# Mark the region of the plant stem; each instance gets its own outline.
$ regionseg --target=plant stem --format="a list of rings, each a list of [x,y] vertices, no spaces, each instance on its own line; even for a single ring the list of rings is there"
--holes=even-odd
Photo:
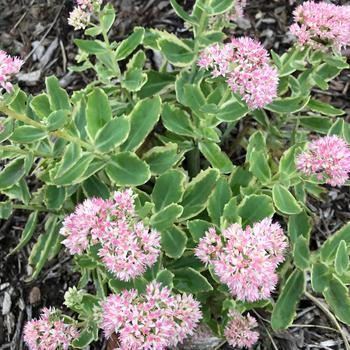
[[[16,120],[20,121],[26,124],[42,130],[44,130],[51,134],[51,135],[79,145],[80,147],[84,148],[94,154],[99,158],[103,159],[107,159],[102,153],[96,152],[95,147],[91,144],[80,139],[79,137],[73,136],[66,132],[58,130],[50,132],[46,129],[46,126],[41,123],[34,120],[25,115],[17,113],[13,111],[6,106],[0,103],[0,112],[4,113],[9,117]]]
[[[16,209],[28,210],[33,211],[50,212],[55,214],[59,214],[59,212],[57,211],[47,209],[49,208],[39,206],[37,205],[27,205],[17,204],[13,204],[13,208]]]
[[[48,158],[52,158],[53,156],[51,154],[37,151],[22,149],[21,148],[9,145],[0,146],[0,152],[2,151],[15,152],[21,154],[26,155],[30,152],[33,152],[34,155],[39,157]]]
[[[333,315],[325,304],[311,294],[306,291],[305,290],[304,294],[307,298],[313,302],[316,306],[324,312],[329,319],[334,325],[341,335],[344,342],[344,343],[346,350],[350,350],[350,345],[346,335],[343,331],[339,323],[334,315]]]

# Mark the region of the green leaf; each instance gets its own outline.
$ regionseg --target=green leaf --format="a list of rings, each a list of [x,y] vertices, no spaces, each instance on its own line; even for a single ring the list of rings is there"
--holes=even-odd
[[[47,137],[47,132],[44,130],[36,128],[32,126],[26,125],[22,125],[24,126],[20,126],[16,127],[10,138],[11,141],[18,143],[31,143],[36,142],[43,139]]]
[[[270,181],[271,177],[271,172],[270,167],[268,161],[268,156],[266,151],[253,148],[249,160],[249,171],[263,183],[266,183]]]
[[[303,237],[303,236],[299,236],[294,244],[294,248],[293,252],[294,262],[296,267],[302,270],[305,270],[309,268],[310,264],[310,257],[309,240]]]
[[[26,113],[27,103],[27,97],[26,93],[18,88],[15,87],[13,94],[12,92],[12,97],[8,103],[9,108],[19,114],[24,114]]]
[[[182,171],[176,169],[170,170],[164,173],[160,176],[158,178],[153,189],[152,196],[153,203],[155,204],[155,210],[158,211],[173,203],[177,203],[181,200],[184,193],[184,185],[186,177]]]
[[[150,225],[161,232],[173,225],[176,219],[180,217],[183,211],[183,210],[182,206],[173,203],[167,206],[156,213],[150,218]]]
[[[8,201],[6,202],[0,202],[0,219],[4,219],[7,220],[11,215],[13,211],[13,206],[12,202]]]
[[[237,195],[240,194],[240,189],[243,187],[247,187],[252,180],[253,179],[253,175],[247,170],[240,166],[237,166],[233,171],[230,177],[230,185],[233,195]]]
[[[327,134],[332,125],[332,121],[327,117],[322,117],[312,116],[310,117],[304,116],[300,117],[299,116],[299,121],[302,126],[316,132],[324,134]]]
[[[99,198],[108,199],[110,196],[110,191],[108,187],[97,177],[95,176],[91,176],[83,182],[82,186],[84,192],[87,197],[95,197]]]
[[[349,223],[345,225],[339,230],[334,234],[327,239],[323,244],[320,249],[321,259],[324,261],[328,260],[335,257],[336,253],[336,251],[342,240],[343,241],[344,240],[347,245],[350,244],[350,223]]]
[[[33,247],[33,248],[29,257],[29,264],[34,267],[34,271],[32,275],[28,280],[28,282],[33,280],[37,278],[48,259],[56,253],[56,246],[63,237],[64,236],[59,235],[59,229],[58,220],[56,216],[50,216],[45,225],[46,231],[44,234],[40,235],[38,240]]]
[[[182,202],[180,203],[184,209],[182,216],[183,219],[187,219],[193,217],[203,211],[207,203],[209,195],[210,195],[215,185],[219,175],[218,171],[214,169],[209,169],[200,172],[190,183],[187,187],[184,194]]]
[[[115,59],[118,61],[125,59],[127,57],[142,43],[144,36],[145,31],[144,28],[139,27],[135,27],[137,28],[134,28],[134,32],[126,39],[121,42],[120,43],[117,48],[115,56]]]
[[[159,96],[157,97],[149,98],[139,101],[135,106],[132,112],[128,117],[130,121],[130,131],[129,135],[127,139],[121,148],[124,151],[132,151],[137,149],[144,142],[146,137],[150,133],[157,122],[158,122],[161,109],[161,100]]]
[[[208,212],[213,223],[220,225],[220,219],[223,214],[224,208],[226,204],[230,201],[232,195],[230,187],[226,178],[220,177],[215,186],[213,193],[210,195],[207,208]]]
[[[202,107],[206,104],[206,100],[204,95],[200,88],[199,84],[186,84],[183,86],[184,98],[184,104],[200,115],[202,114]]]
[[[168,257],[177,259],[181,257],[186,249],[187,239],[187,235],[180,229],[173,225],[165,230],[161,231],[161,246],[165,253]]]
[[[90,135],[91,140],[95,139],[96,135],[112,118],[112,114],[111,107],[109,102],[108,97],[104,91],[99,88],[95,88],[88,96],[87,108],[86,112],[87,130],[89,137]]]
[[[0,190],[8,188],[19,182],[19,181],[25,174],[25,167],[24,169],[25,159],[23,158],[19,158],[12,161],[6,165],[4,169],[0,172]]]
[[[284,329],[291,325],[294,319],[296,312],[296,308],[300,298],[303,293],[305,289],[305,273],[297,269],[291,273],[282,289],[278,299],[272,313],[271,321],[271,325],[274,330]]]
[[[94,332],[92,329],[88,328],[84,328],[80,333],[78,338],[73,340],[72,342],[72,346],[75,348],[82,349],[87,347],[90,343],[94,341]]]
[[[282,185],[276,183],[273,187],[272,191],[273,199],[275,205],[278,210],[285,214],[290,215],[294,215],[299,213],[303,210],[302,209],[297,201],[293,195],[289,192],[287,188]]]
[[[74,43],[83,51],[89,54],[95,54],[93,55],[101,54],[105,53],[107,50],[102,44],[100,41],[94,40],[88,40],[78,39],[74,39]]]
[[[191,120],[189,114],[181,109],[167,103],[163,105],[162,116],[162,120],[165,128],[170,131],[176,134],[180,135],[194,137],[194,127]]]
[[[336,108],[329,104],[317,100],[311,99],[310,100],[307,105],[307,107],[311,109],[312,111],[321,113],[322,114],[329,116],[337,116],[345,114],[345,112],[343,110]]]
[[[242,105],[240,102],[230,100],[223,104],[221,108],[216,115],[217,118],[222,121],[227,122],[236,122],[241,119],[249,112],[249,108],[245,105]]]
[[[182,292],[188,293],[192,293],[194,294],[202,292],[208,292],[214,289],[213,288],[206,278],[197,271],[190,267],[183,268],[173,271],[175,275],[174,280],[174,288]]]
[[[306,97],[302,96],[300,97],[288,97],[281,99],[276,99],[271,103],[264,108],[268,110],[277,113],[293,113],[297,112],[301,110],[308,104],[310,97]]]
[[[323,293],[326,301],[328,303],[338,319],[348,325],[350,325],[350,301],[348,289],[337,277],[333,276],[333,278],[330,282],[328,286]]]
[[[192,237],[193,241],[197,243],[205,234],[205,232],[209,230],[209,228],[214,227],[216,226],[212,223],[200,219],[196,219],[187,222],[187,226],[190,233]]]
[[[64,187],[58,187],[51,185],[50,185],[46,187],[45,195],[45,199],[44,200],[46,205],[48,209],[60,209],[64,203],[66,196],[66,192]]]
[[[222,217],[220,221],[221,225],[225,227],[229,224],[234,223],[240,223],[241,219],[238,214],[237,197],[234,197],[230,199],[230,200],[225,206],[224,208]]]
[[[233,8],[234,2],[233,0],[211,0],[206,8],[207,9],[209,14],[213,16],[223,14]]]
[[[174,143],[168,143],[164,146],[154,147],[144,154],[143,159],[147,162],[150,167],[151,172],[154,174],[161,174],[165,172],[175,165],[182,158],[182,154],[178,152],[178,145]]]
[[[219,173],[226,174],[231,173],[233,169],[233,165],[226,153],[222,152],[219,146],[216,144],[212,142],[206,142],[202,141],[204,142],[199,142],[198,147],[201,152],[214,168],[216,168],[221,172]]]
[[[34,97],[30,102],[30,106],[31,108],[34,112],[40,119],[44,119],[48,117],[51,113],[52,112],[49,99],[47,95],[43,93]]]
[[[178,17],[182,18],[185,21],[192,24],[197,24],[197,21],[191,16],[178,4],[176,0],[170,0],[170,3]]]
[[[124,117],[117,117],[107,122],[105,126],[97,132],[95,142],[97,149],[102,152],[109,152],[126,141],[130,131],[130,122],[128,118]]]
[[[62,88],[59,86],[59,82],[57,78],[53,76],[46,78],[46,87],[50,104],[51,108],[53,111],[60,110],[70,110],[71,108],[68,95],[66,91]]]
[[[312,265],[311,280],[312,287],[317,293],[322,293],[329,284],[331,280],[332,276],[330,269],[328,266],[320,262],[321,263],[316,263]]]
[[[243,226],[250,225],[263,219],[267,217],[271,217],[275,213],[273,205],[272,200],[269,196],[265,195],[257,195],[253,194],[245,197],[238,207],[238,214],[242,219]]]
[[[133,69],[128,69],[125,74],[124,80],[122,82],[122,86],[126,89],[131,92],[134,92],[139,91],[142,87],[147,81],[147,74],[143,73],[142,69],[138,68],[131,68]]]
[[[339,136],[343,138],[344,136],[344,132],[345,124],[343,118],[337,118],[335,122],[332,125],[328,132],[328,135],[335,135]]]
[[[168,61],[172,64],[177,67],[184,67],[188,66],[195,60],[196,56],[193,50],[187,45],[182,41],[178,39],[174,41],[170,39],[161,39],[157,41],[159,47],[162,53]]]
[[[38,212],[36,211],[30,214],[27,221],[22,233],[21,238],[19,242],[16,246],[10,253],[11,255],[23,248],[30,240],[32,237],[37,225],[37,222]]]
[[[279,167],[279,171],[281,175],[281,176],[290,175],[294,174],[296,172],[295,157],[296,149],[295,145],[284,152],[283,155],[280,160]]]
[[[62,186],[75,184],[80,182],[80,179],[84,174],[87,170],[94,157],[92,154],[83,154],[74,164],[74,165],[69,168],[64,174],[60,175],[61,176],[55,175],[52,179],[55,185]]]
[[[311,218],[307,215],[305,211],[301,211],[299,214],[291,215],[289,216],[288,225],[288,230],[289,236],[293,244],[294,243],[296,242],[299,236],[301,236],[308,240],[309,240],[310,234],[312,227],[311,222]]]
[[[336,252],[335,259],[335,270],[337,274],[341,276],[342,275],[347,271],[349,264],[349,259],[346,241],[342,240],[339,245]]]
[[[156,277],[156,281],[162,284],[162,285],[171,289],[173,288],[173,282],[174,274],[170,271],[165,269],[163,270],[158,272],[157,276]]]
[[[108,164],[105,169],[107,174],[114,183],[120,186],[136,186],[141,185],[145,183],[149,180],[151,175],[150,173],[149,166],[143,161],[137,157],[134,153],[128,152],[123,152],[116,155],[112,156]]]
[[[77,158],[78,160],[81,156],[81,149],[78,145],[74,143],[70,143],[66,148],[61,161],[58,165],[58,169],[56,173],[55,172],[55,176],[59,177],[63,175],[76,164]]]
[[[100,20],[101,26],[106,33],[109,31],[113,24],[115,20],[115,11],[112,4],[108,4],[102,9],[104,10],[100,13],[102,14],[100,18]]]
[[[171,85],[173,85],[175,81],[175,77],[173,74],[169,73],[154,71],[152,70],[147,72],[147,81],[145,84],[138,93],[138,96],[142,99],[153,96],[160,93]]]
[[[64,110],[59,110],[51,113],[47,119],[47,130],[52,131],[62,128],[67,122],[68,118],[67,119],[68,113],[68,111]]]

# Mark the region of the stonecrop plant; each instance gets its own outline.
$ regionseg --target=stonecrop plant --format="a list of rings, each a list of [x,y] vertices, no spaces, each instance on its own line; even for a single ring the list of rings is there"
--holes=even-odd
[[[303,296],[317,303],[317,296],[322,294],[327,304],[322,307],[341,333],[341,322],[350,326],[349,268],[350,224],[345,225],[318,246],[310,245],[315,215],[309,205],[309,197],[322,200],[322,195],[333,187],[349,186],[350,165],[350,124],[344,120],[344,111],[316,98],[314,89],[328,90],[330,82],[349,66],[341,52],[350,42],[350,7],[307,1],[295,9],[291,32],[295,37],[295,44],[282,54],[267,50],[255,38],[226,35],[234,29],[234,21],[242,15],[246,1],[222,0],[198,0],[189,14],[174,0],[170,0],[173,9],[193,35],[185,38],[157,29],[136,27],[130,36],[119,42],[112,41],[109,34],[116,18],[112,4],[96,0],[78,0],[67,21],[81,38],[74,40],[79,50],[73,72],[89,71],[94,78],[82,89],[69,94],[54,76],[46,77],[46,89],[33,97],[10,82],[24,62],[0,50],[0,69],[1,157],[4,165],[0,173],[0,191],[4,200],[0,206],[1,217],[7,219],[15,209],[27,210],[29,215],[20,241],[11,254],[30,244],[29,264],[34,268],[27,281],[36,280],[47,262],[55,259],[62,249],[72,256],[73,269],[81,274],[79,283],[66,291],[63,309],[44,308],[39,319],[29,320],[24,330],[24,339],[30,350],[81,349],[100,338],[115,336],[122,350],[164,349],[181,343],[205,323],[219,338],[238,348],[254,346],[260,337],[258,312],[262,309],[273,330],[285,329],[293,324],[299,301]],[[146,64],[152,51],[160,54],[163,62],[158,70]],[[40,184],[34,189],[27,184],[29,176]],[[343,332],[344,348],[350,349],[346,336]],[[40,222],[41,235],[34,235]]]

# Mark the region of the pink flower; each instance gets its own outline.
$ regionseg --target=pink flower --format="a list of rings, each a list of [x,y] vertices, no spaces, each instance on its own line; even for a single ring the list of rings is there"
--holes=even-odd
[[[342,186],[349,178],[348,174],[350,171],[350,152],[349,147],[345,140],[337,136],[333,135],[323,137],[309,143],[306,151],[300,154],[297,158],[297,168],[307,176],[315,175],[319,181],[324,181],[332,186]]]
[[[70,12],[68,20],[68,24],[74,27],[74,30],[83,30],[86,28],[90,21],[90,14],[82,8],[80,7],[76,7]]]
[[[9,81],[12,75],[17,74],[20,70],[24,62],[19,58],[17,57],[12,57],[8,55],[5,51],[0,50],[0,86],[4,88],[7,92],[11,92],[13,88],[13,86]]]
[[[302,46],[310,46],[316,49],[327,50],[330,46],[339,51],[343,47],[349,45],[350,41],[350,6],[338,6],[334,4],[324,2],[316,3],[313,1],[307,1],[298,6],[294,12],[295,23],[291,26],[290,31],[298,38],[298,43]]]
[[[247,4],[247,0],[235,0],[234,5],[234,10],[232,14],[230,14],[230,20],[233,21],[237,20],[239,18],[243,17],[244,12],[244,8],[245,8]]]
[[[186,336],[192,334],[202,316],[199,307],[199,303],[193,299],[192,295],[179,295],[173,296],[168,288],[164,287],[157,283],[153,282],[147,286],[145,294],[139,294],[134,290],[129,291],[125,290],[117,295],[111,295],[102,303],[103,315],[101,326],[107,338],[115,332],[118,336],[121,350],[140,350],[145,349],[164,350],[169,346],[175,346],[178,342],[182,342]]]
[[[261,108],[270,103],[277,96],[278,76],[277,69],[271,66],[268,54],[259,42],[247,37],[241,38],[233,38],[231,42],[222,46],[217,44],[209,47],[202,52],[199,59],[198,64],[201,68],[208,69],[212,69],[212,74],[214,77],[221,76],[225,77],[233,92],[240,94],[251,109]]]
[[[160,233],[154,230],[151,230],[140,221],[138,221],[134,210],[134,200],[132,190],[128,190],[114,193],[113,199],[109,200],[104,200],[100,198],[87,199],[83,203],[78,205],[74,213],[65,218],[60,233],[66,237],[62,243],[68,248],[71,254],[81,254],[87,251],[93,245],[100,244],[98,254],[109,271],[115,274],[117,278],[124,281],[128,281],[144,273],[148,267],[152,266],[156,261],[160,252]]]
[[[128,281],[144,273],[148,267],[152,266],[157,260],[160,250],[160,236],[158,232],[154,230],[149,231],[142,222],[130,225],[126,220],[120,220],[113,224],[113,228],[109,229],[101,241],[102,247],[98,254],[102,259],[108,270],[115,274],[117,278],[124,281]]]
[[[38,320],[28,321],[24,328],[24,340],[27,344],[30,350],[68,350],[70,343],[75,339],[79,337],[79,333],[74,326],[65,324],[61,318],[60,313],[53,308],[51,309],[44,308],[42,311],[41,316]]]
[[[101,5],[102,4],[102,0],[77,0],[77,3],[80,8],[84,10],[87,10],[92,11],[95,4],[97,5]]]
[[[257,341],[259,337],[259,333],[251,329],[257,328],[257,323],[256,319],[252,317],[248,314],[247,316],[243,316],[236,311],[230,310],[229,315],[230,319],[224,330],[224,334],[229,344],[235,348],[242,348],[244,347],[249,348],[254,345]]]
[[[260,222],[254,224],[253,227],[247,226],[244,231],[241,226],[237,224],[233,224],[223,231],[222,237],[224,242],[222,246],[217,244],[218,240],[215,236],[214,230],[207,231],[205,236],[200,241],[198,246],[195,251],[195,255],[202,261],[207,264],[208,262],[213,266],[215,274],[219,277],[221,283],[227,284],[232,294],[239,300],[251,302],[268,298],[278,282],[278,278],[275,269],[284,259],[283,255],[287,246],[286,238],[279,224],[272,222],[271,218],[266,218]],[[213,248],[209,247],[212,243]]]

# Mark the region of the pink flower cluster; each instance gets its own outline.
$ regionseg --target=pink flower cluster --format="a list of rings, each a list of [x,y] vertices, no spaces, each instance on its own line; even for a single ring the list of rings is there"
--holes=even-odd
[[[230,20],[233,21],[237,20],[239,18],[243,17],[244,13],[244,8],[245,8],[247,4],[247,0],[235,0],[234,9],[233,13],[231,14],[230,15]]]
[[[215,273],[219,278],[222,283],[227,284],[232,294],[239,300],[251,302],[263,299],[269,298],[278,281],[276,270],[277,266],[285,259],[283,255],[287,247],[287,243],[286,238],[279,224],[275,223],[268,217],[250,227],[249,225],[244,229],[238,224],[234,224],[230,226],[222,232],[222,237],[217,234],[213,228],[209,229],[199,243],[194,253],[203,263],[212,265]]]
[[[94,9],[94,5],[98,5],[102,4],[102,0],[77,0],[77,5],[70,14],[68,21],[69,24],[74,27],[75,30],[83,29],[87,28],[86,27],[89,23],[90,19],[90,15],[93,11]]]
[[[2,86],[7,92],[11,92],[13,88],[13,86],[9,81],[12,75],[17,74],[20,70],[24,62],[19,58],[17,57],[12,57],[8,55],[5,51],[1,50],[0,51],[0,86]]]
[[[62,243],[68,248],[71,254],[82,254],[92,245],[99,243],[101,247],[98,253],[108,270],[114,273],[119,280],[127,281],[140,275],[146,271],[147,267],[152,266],[156,261],[160,252],[160,234],[156,231],[144,226],[143,222],[137,220],[134,208],[134,202],[132,190],[127,190],[122,192],[115,192],[112,200],[104,200],[100,198],[87,199],[83,203],[78,205],[74,213],[65,218],[60,233],[66,237]]]
[[[216,44],[208,47],[201,53],[198,64],[201,68],[208,69],[212,69],[212,76],[216,77],[221,76],[225,77],[228,84],[233,91],[240,94],[251,109],[261,108],[270,103],[277,96],[278,76],[277,69],[271,66],[268,54],[265,48],[258,42],[250,38],[244,37],[242,38],[233,38],[231,42],[223,45]]]
[[[243,316],[236,311],[231,310],[228,315],[230,319],[224,330],[224,334],[229,344],[233,347],[244,348],[244,347],[249,348],[254,345],[257,341],[259,337],[259,333],[252,330],[257,327],[257,323],[256,319],[252,317],[248,314],[247,316]]]
[[[298,170],[309,176],[315,175],[319,181],[324,181],[332,186],[342,186],[347,181],[349,177],[348,173],[350,172],[350,150],[348,145],[345,140],[335,135],[323,137],[309,143],[306,151],[302,153],[298,156],[296,161]]]
[[[120,343],[120,350],[143,350],[141,349],[165,350],[169,346],[174,346],[178,343],[183,341],[186,337],[192,334],[202,316],[199,303],[189,294],[177,295],[173,296],[167,287],[162,287],[159,283],[152,282],[147,286],[145,294],[139,294],[134,290],[129,291],[125,290],[117,295],[111,295],[102,303],[103,315],[101,326],[105,333],[106,337],[110,337],[114,332],[118,335]]]
[[[296,36],[300,45],[305,46],[310,46],[316,49],[325,50],[330,47],[339,50],[343,47],[350,44],[350,6],[338,6],[334,4],[324,2],[316,3],[313,1],[307,1],[298,6],[294,12],[295,23],[290,28],[292,34]]]
[[[75,339],[79,337],[79,333],[74,326],[65,324],[60,317],[60,313],[54,309],[43,308],[40,319],[30,321],[25,325],[24,332],[24,340],[27,344],[30,350],[68,350],[70,343]]]

